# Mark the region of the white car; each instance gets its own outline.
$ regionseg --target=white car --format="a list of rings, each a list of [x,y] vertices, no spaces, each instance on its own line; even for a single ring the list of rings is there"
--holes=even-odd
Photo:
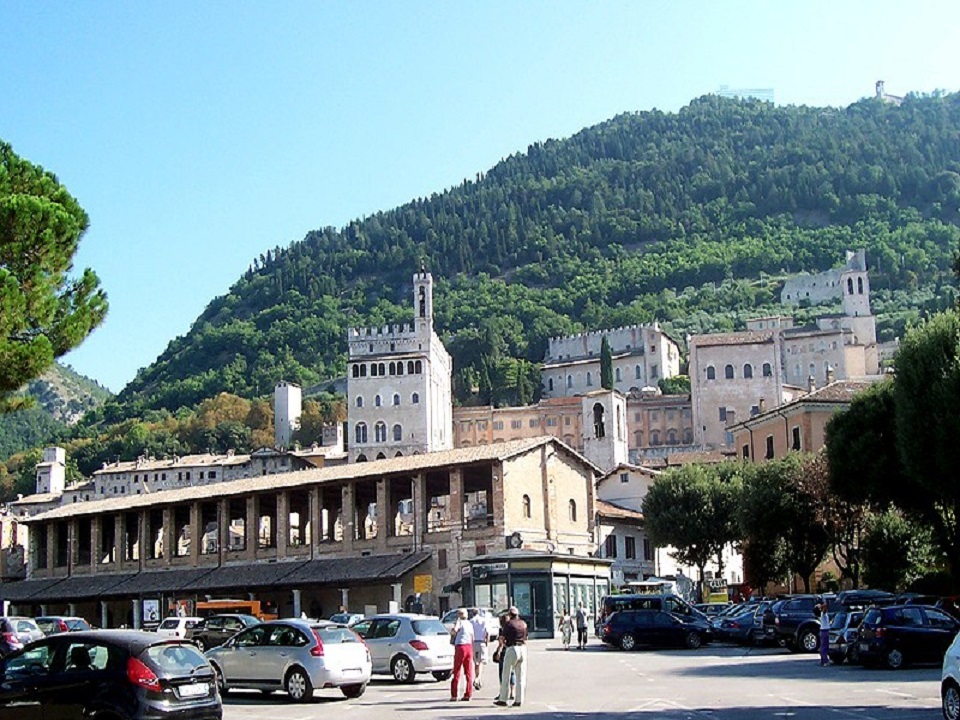
[[[203,623],[203,618],[192,616],[182,617],[176,616],[172,616],[161,621],[156,631],[159,636],[167,638],[183,639],[187,636],[187,631],[192,629]]]
[[[467,607],[468,615],[474,610],[479,610],[480,615],[483,619],[487,629],[488,637],[491,642],[497,639],[499,635],[500,625],[498,616],[493,610],[489,608]],[[448,630],[452,630],[457,618],[458,609],[453,609],[444,614],[441,621]]]
[[[960,720],[960,634],[958,634],[948,648],[944,656],[942,667],[941,691],[942,707],[942,713],[945,720]]]

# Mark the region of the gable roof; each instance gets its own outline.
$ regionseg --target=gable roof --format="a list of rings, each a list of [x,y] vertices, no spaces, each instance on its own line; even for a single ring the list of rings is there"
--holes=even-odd
[[[79,502],[59,507],[24,519],[25,522],[44,521],[109,512],[132,511],[137,509],[196,500],[211,500],[257,492],[288,489],[308,485],[339,482],[397,474],[409,474],[434,469],[482,462],[503,461],[552,445],[589,468],[594,475],[602,472],[592,462],[557,438],[549,435],[531,438],[378,460],[245,478],[198,486],[159,491],[153,493]]]
[[[596,501],[596,511],[598,516],[610,519],[641,522],[645,519],[643,513],[623,507],[611,502],[598,499]]]

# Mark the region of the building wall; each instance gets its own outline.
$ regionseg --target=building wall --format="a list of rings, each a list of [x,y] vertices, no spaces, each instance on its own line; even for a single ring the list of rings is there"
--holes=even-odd
[[[783,458],[789,453],[796,450],[803,452],[819,452],[825,445],[826,425],[835,413],[847,408],[849,404],[839,403],[827,404],[801,401],[799,404],[786,408],[780,413],[771,412],[750,422],[748,427],[739,427],[734,430],[734,444],[739,458],[758,461]],[[794,447],[794,429],[799,429],[799,448]],[[768,453],[768,438],[772,439],[772,454]]]
[[[648,396],[631,396],[627,398],[627,435],[629,450],[647,449],[652,447],[692,445],[694,441],[692,403],[689,395],[652,395]]]

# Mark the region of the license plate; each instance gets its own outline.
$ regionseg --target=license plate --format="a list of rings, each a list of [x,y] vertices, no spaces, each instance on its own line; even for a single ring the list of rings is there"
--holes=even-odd
[[[181,698],[188,698],[206,696],[209,692],[209,683],[204,682],[200,683],[179,686],[178,691]]]

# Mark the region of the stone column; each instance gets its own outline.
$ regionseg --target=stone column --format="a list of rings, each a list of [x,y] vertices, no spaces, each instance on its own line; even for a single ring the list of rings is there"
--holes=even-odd
[[[342,551],[351,553],[353,549],[357,518],[354,505],[354,484],[351,482],[343,486],[342,493],[342,507],[343,539],[343,544]]]
[[[293,609],[292,613],[294,618],[300,618],[302,613],[301,604],[301,589],[293,589],[292,592],[293,605]]]
[[[192,566],[196,567],[199,561],[200,547],[202,538],[201,517],[201,508],[200,503],[195,501],[190,504],[190,515],[189,519],[190,535],[190,557]]]
[[[108,602],[101,599],[100,604],[100,628],[108,628]]]
[[[464,504],[462,470],[459,468],[455,468],[450,471],[449,478],[449,484],[450,506],[448,510],[451,530],[462,530],[464,521],[463,514],[463,506]]]
[[[56,538],[55,523],[49,522],[45,524],[45,528],[47,535],[47,570],[52,572],[55,567]],[[45,610],[43,614],[47,614]]]
[[[121,512],[116,516],[115,523],[115,566],[119,572],[125,568],[126,541],[126,513]]]
[[[344,611],[349,611],[349,588],[340,588],[341,598],[341,605]]]
[[[286,490],[277,492],[276,511],[276,551],[278,559],[286,556],[289,539],[289,496]]]
[[[226,559],[229,549],[230,533],[229,535],[230,521],[230,503],[229,499],[224,498],[218,501],[217,530],[218,554],[221,563]]]
[[[163,561],[164,565],[170,565],[173,558],[176,552],[176,540],[174,524],[174,512],[172,507],[168,506],[163,508]]]
[[[393,527],[394,518],[392,510],[388,505],[387,479],[381,477],[377,482],[376,500],[377,506],[377,530],[376,543],[379,550],[385,553],[387,550],[387,538]]]
[[[426,532],[427,520],[427,516],[429,509],[426,505],[426,484],[425,473],[419,473],[412,478],[413,522],[413,549],[416,551],[422,549],[424,542],[424,536]]]
[[[77,615],[76,604],[74,603],[69,603],[68,606],[68,615],[72,616],[76,616]]]
[[[259,533],[257,513],[257,509],[256,496],[252,495],[247,498],[245,533],[245,546],[244,557],[248,560],[254,560],[257,555],[257,549]]]
[[[310,553],[313,558],[316,549],[322,541],[320,534],[322,530],[321,524],[320,501],[321,494],[318,487],[314,486],[309,489],[309,531]]]
[[[101,559],[101,550],[103,527],[104,520],[106,516],[100,515],[92,518],[91,523],[91,566],[94,572],[98,569]]]
[[[141,630],[142,624],[142,602],[138,599],[131,599],[133,620],[133,629]]]
[[[79,566],[79,521],[75,519],[70,519],[67,524],[67,529],[68,537],[67,541],[68,549],[68,556],[67,565],[71,572]],[[71,615],[75,614],[71,611]]]

